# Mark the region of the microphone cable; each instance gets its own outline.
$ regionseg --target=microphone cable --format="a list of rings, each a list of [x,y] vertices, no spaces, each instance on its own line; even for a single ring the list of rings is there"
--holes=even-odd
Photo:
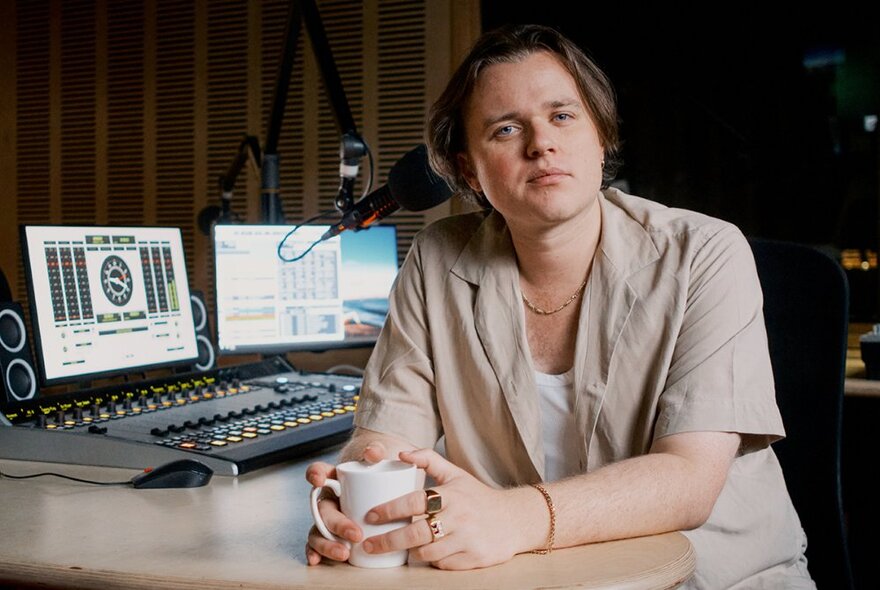
[[[320,238],[316,240],[302,253],[292,258],[286,258],[282,252],[282,250],[286,242],[299,228],[316,220],[328,217],[335,214],[337,210],[333,209],[322,212],[294,226],[284,237],[279,243],[277,247],[277,254],[279,259],[286,263],[295,262],[306,256],[316,245],[322,241]]]
[[[297,256],[292,258],[287,258],[283,255],[282,250],[287,240],[302,226],[317,220],[329,217],[338,211],[334,209],[322,212],[294,226],[284,237],[279,243],[277,249],[278,258],[285,263],[295,262],[305,257],[323,239],[320,238],[312,243],[304,252]],[[369,175],[360,198],[362,199],[370,193],[374,179],[374,162],[373,153],[368,144],[364,142],[365,151],[369,161]],[[342,211],[343,215],[348,211]]]

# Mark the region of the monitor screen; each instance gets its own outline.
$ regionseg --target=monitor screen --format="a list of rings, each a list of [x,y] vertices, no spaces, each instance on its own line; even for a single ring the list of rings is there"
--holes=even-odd
[[[230,224],[214,226],[214,249],[216,268],[216,307],[218,346],[221,354],[262,353],[368,346],[376,342],[388,311],[388,296],[398,271],[396,229],[394,225],[375,225],[366,230],[344,232],[339,236],[320,242],[305,256],[294,262],[285,262],[278,257],[277,246],[294,225],[248,225]],[[305,251],[326,231],[328,226],[307,225],[299,228],[286,240],[284,252],[285,258],[293,258]]]
[[[192,362],[198,355],[184,254],[180,229],[166,227],[22,226],[22,246],[34,326],[36,349],[44,383],[49,384]]]

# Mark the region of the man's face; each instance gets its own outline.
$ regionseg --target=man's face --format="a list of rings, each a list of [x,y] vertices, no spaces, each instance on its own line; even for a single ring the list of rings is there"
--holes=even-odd
[[[537,52],[518,62],[491,65],[483,70],[464,109],[466,151],[459,155],[459,162],[471,188],[484,193],[492,206],[502,214],[511,228],[552,226],[586,213],[596,201],[602,178],[603,149],[594,124],[580,96],[574,79],[555,56],[547,52]]]

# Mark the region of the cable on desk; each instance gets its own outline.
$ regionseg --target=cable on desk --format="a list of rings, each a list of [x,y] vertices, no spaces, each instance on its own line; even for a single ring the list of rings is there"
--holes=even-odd
[[[61,474],[48,472],[21,476],[11,475],[0,471],[0,478],[17,479],[27,479],[45,476],[53,476],[78,482],[97,485],[130,485],[132,481],[116,482],[102,482],[82,479]]]

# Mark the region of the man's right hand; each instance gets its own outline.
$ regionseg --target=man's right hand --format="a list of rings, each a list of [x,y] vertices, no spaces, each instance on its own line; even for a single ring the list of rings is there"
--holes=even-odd
[[[355,544],[363,540],[363,531],[340,511],[338,498],[327,489],[320,497],[318,508],[324,522],[330,532]],[[349,547],[342,543],[329,540],[322,536],[314,525],[309,532],[306,556],[309,565],[318,565],[324,557],[343,562],[349,558]],[[313,487],[322,487],[328,478],[336,479],[336,467],[327,463],[317,462],[307,467],[306,478]],[[371,463],[376,463],[387,458],[387,450],[381,442],[371,442],[364,450],[361,457],[347,460],[365,460]]]

